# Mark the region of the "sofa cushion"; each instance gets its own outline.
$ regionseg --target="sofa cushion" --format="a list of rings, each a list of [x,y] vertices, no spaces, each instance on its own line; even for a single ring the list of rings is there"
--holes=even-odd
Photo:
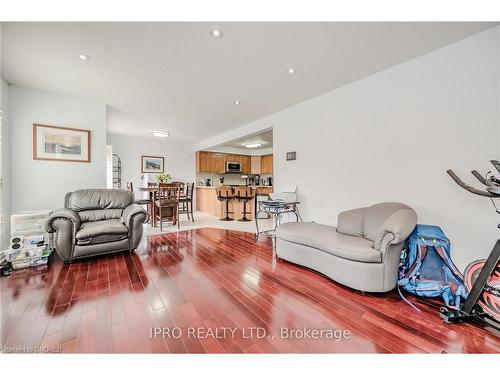
[[[313,223],[299,223],[286,223],[279,226],[276,230],[276,235],[279,239],[311,247],[342,258],[355,261],[371,263],[378,263],[382,262],[382,256],[381,252],[373,248],[373,242],[361,237],[351,236],[343,234],[338,232],[335,227]]]
[[[78,214],[82,222],[93,221],[99,221],[113,219],[121,219],[123,211],[123,209],[100,209],[98,210],[93,210],[79,211]]]
[[[364,206],[363,208],[359,208],[341,212],[338,217],[337,232],[345,234],[359,237],[363,237],[363,222],[366,209]]]
[[[83,245],[96,244],[117,241],[128,238],[128,228],[118,219],[110,219],[108,220],[95,221],[82,223],[80,229],[76,234],[77,245]]]

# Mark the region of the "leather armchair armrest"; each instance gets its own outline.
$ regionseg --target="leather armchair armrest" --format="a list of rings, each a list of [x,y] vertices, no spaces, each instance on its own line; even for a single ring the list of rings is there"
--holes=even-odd
[[[133,218],[137,215],[143,215],[144,217],[143,222],[147,222],[149,218],[149,216],[146,210],[141,206],[137,204],[132,204],[128,206],[123,210],[121,221],[129,228],[130,228],[132,223],[133,223]]]
[[[57,225],[55,225],[56,221],[60,219],[67,220],[71,221],[75,233],[80,229],[81,221],[79,215],[74,211],[65,207],[64,209],[59,209],[53,212],[50,216],[45,225],[46,232],[53,233],[58,230]]]
[[[81,222],[79,215],[73,210],[65,208],[66,209],[60,209],[53,212],[45,224],[45,228],[47,232],[53,234],[53,244],[61,259],[66,262],[70,260],[72,256],[75,244],[75,236],[80,228]]]

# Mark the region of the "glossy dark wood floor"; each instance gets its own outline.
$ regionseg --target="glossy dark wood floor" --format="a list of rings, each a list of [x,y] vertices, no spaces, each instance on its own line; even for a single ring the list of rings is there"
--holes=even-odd
[[[318,274],[283,261],[273,262],[271,241],[267,238],[255,243],[253,234],[208,228],[148,237],[136,252],[116,255],[64,266],[55,256],[46,269],[16,271],[10,278],[2,278],[2,347],[47,347],[66,352],[259,353],[293,352],[418,353],[468,352],[500,353],[500,338],[478,327],[470,325],[447,325],[439,320],[436,306],[412,300],[423,310],[418,314],[393,292],[382,295],[362,294],[342,286]],[[339,341],[332,339],[293,339],[280,337],[281,328],[296,329],[327,329],[350,330],[350,337]],[[164,337],[150,338],[151,327],[179,328],[183,334],[179,339]],[[199,327],[201,331],[188,333],[188,327]],[[261,327],[257,330],[242,332],[244,327]],[[266,337],[258,338],[256,334],[266,331]],[[220,337],[210,337],[208,328]],[[222,326],[227,328],[225,338],[222,332]],[[232,338],[229,328],[236,330]]]

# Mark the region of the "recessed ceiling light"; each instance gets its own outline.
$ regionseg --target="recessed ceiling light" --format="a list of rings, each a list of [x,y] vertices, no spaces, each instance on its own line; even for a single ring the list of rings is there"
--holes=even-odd
[[[91,57],[85,54],[78,54],[78,57],[82,60],[87,61],[91,60]]]
[[[169,136],[171,134],[168,131],[160,129],[154,129],[156,130],[151,130],[151,134],[156,137],[164,138]]]
[[[255,142],[257,143],[253,143],[245,144],[246,149],[247,148],[257,148],[263,145],[263,143],[259,142]]]
[[[221,30],[217,29],[212,29],[210,33],[213,38],[222,38],[223,34],[223,32]]]
[[[241,103],[239,100],[235,100],[234,102],[233,100],[233,104],[238,105],[242,104]]]
[[[289,73],[290,75],[295,73],[295,68],[288,68],[287,71],[288,75]]]

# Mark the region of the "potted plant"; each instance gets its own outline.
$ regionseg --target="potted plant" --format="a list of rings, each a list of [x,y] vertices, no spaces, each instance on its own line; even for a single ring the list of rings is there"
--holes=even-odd
[[[156,175],[156,178],[159,183],[168,183],[171,178],[172,177],[168,174],[160,174]]]

